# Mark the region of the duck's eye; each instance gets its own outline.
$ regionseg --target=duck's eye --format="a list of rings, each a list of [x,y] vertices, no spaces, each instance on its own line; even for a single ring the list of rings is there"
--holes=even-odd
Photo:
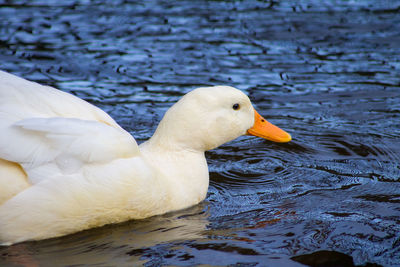
[[[240,109],[240,105],[237,103],[236,103],[231,107],[235,110],[239,110]]]

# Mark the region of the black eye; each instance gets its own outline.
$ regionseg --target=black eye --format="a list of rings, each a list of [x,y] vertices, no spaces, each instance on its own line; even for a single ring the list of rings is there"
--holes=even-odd
[[[240,109],[240,105],[237,103],[236,103],[231,107],[235,110],[236,110]]]

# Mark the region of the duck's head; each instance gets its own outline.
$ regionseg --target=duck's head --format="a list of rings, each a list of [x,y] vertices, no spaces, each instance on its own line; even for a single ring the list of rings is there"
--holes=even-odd
[[[288,142],[292,139],[289,134],[264,119],[253,107],[248,97],[241,91],[232,87],[226,86],[215,86],[195,89],[185,95],[167,111],[150,141],[155,142],[161,147],[180,148],[206,151],[217,147],[242,135],[252,135],[261,137],[276,142]]]

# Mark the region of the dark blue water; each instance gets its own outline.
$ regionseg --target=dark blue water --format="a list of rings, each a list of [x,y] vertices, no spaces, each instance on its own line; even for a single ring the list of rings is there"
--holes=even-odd
[[[207,153],[211,177],[208,198],[198,206],[171,214],[99,228],[56,239],[26,243],[0,249],[0,266],[89,266],[180,265],[301,266],[300,262],[315,266],[321,261],[334,266],[371,265],[400,266],[400,1],[333,1],[245,1],[146,1],[135,3],[128,1],[24,1],[0,0],[0,69],[70,92],[100,107],[109,113],[140,142],[150,137],[166,109],[183,94],[199,86],[222,84],[234,86],[246,92],[262,115],[292,134],[293,142],[286,144],[277,144],[251,137],[243,137]]]

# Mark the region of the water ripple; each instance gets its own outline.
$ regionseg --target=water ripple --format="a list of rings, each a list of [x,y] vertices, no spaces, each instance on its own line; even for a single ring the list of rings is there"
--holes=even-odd
[[[317,1],[313,0],[291,1],[149,1],[138,3],[127,1],[114,1],[104,5],[103,1],[0,0],[0,68],[29,79],[56,87],[79,96],[107,111],[140,142],[149,138],[168,107],[191,89],[205,85],[226,84],[238,87],[249,95],[258,111],[270,121],[291,133],[294,141],[287,144],[277,144],[251,137],[242,137],[206,154],[210,169],[210,188],[206,201],[194,208],[148,219],[100,228],[57,239],[27,243],[0,249],[0,265],[74,265],[97,266],[235,264],[250,265],[297,265],[293,260],[310,259],[315,255],[330,261],[333,256],[358,265],[369,263],[396,266],[400,263],[399,237],[400,167],[399,118],[400,104],[400,39],[398,33],[400,1]]]

